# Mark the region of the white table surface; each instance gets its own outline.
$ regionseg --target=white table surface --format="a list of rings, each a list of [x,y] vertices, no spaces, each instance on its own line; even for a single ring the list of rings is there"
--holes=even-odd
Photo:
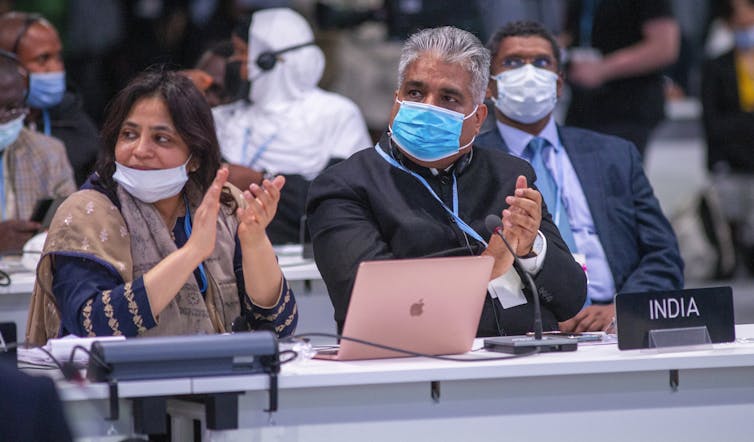
[[[699,350],[657,352],[644,350],[618,351],[616,344],[582,345],[576,352],[550,353],[500,361],[466,363],[414,358],[342,362],[310,360],[285,364],[279,377],[280,407],[277,413],[266,414],[268,379],[266,375],[183,378],[164,381],[135,381],[118,383],[123,415],[120,422],[101,424],[108,394],[107,385],[59,383],[61,395],[77,421],[75,427],[79,435],[93,436],[114,428],[121,437],[130,433],[128,398],[162,395],[199,394],[244,391],[239,398],[239,429],[232,432],[206,432],[205,436],[219,440],[408,440],[458,440],[474,433],[474,438],[506,434],[512,440],[605,440],[604,431],[613,431],[610,440],[751,440],[754,425],[754,344],[745,338],[754,338],[754,325],[738,325],[736,342]],[[669,375],[673,369],[680,372],[677,392],[669,388]],[[436,401],[430,398],[430,384],[437,384],[440,395]]]

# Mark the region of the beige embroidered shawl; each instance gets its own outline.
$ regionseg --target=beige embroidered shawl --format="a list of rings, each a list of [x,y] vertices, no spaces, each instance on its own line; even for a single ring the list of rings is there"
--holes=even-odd
[[[232,210],[223,206],[218,217],[216,246],[211,256],[204,262],[208,280],[208,289],[204,300],[194,278],[189,278],[175,297],[159,316],[158,325],[148,330],[142,326],[143,318],[133,297],[130,285],[132,281],[145,273],[176,248],[168,229],[154,206],[140,201],[118,188],[121,211],[103,193],[93,190],[82,190],[71,195],[58,210],[52,222],[37,271],[37,278],[32,296],[25,341],[31,345],[44,345],[49,338],[58,336],[60,324],[59,311],[52,290],[55,253],[63,252],[88,255],[110,264],[126,283],[124,293],[129,304],[129,309],[140,336],[169,335],[224,332],[230,329],[231,322],[241,313],[233,263],[237,222]],[[118,321],[106,305],[110,294],[108,290],[102,294],[113,335],[121,334]],[[202,196],[190,183],[186,188],[192,214],[201,201]],[[228,186],[238,203],[244,203],[237,188]],[[92,337],[91,322],[85,319],[84,326]],[[92,300],[84,306],[84,318],[91,309]]]

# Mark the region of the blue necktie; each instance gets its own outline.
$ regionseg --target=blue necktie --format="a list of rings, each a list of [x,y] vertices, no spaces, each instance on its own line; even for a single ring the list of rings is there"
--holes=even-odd
[[[536,183],[537,187],[542,195],[546,205],[552,216],[554,222],[557,217],[554,211],[559,210],[560,214],[557,226],[564,241],[572,252],[577,252],[567,213],[562,209],[563,205],[561,200],[559,206],[556,202],[556,196],[558,193],[558,187],[544,160],[544,150],[550,146],[546,139],[538,137],[534,137],[529,143],[526,148],[529,152],[532,165],[537,176]]]

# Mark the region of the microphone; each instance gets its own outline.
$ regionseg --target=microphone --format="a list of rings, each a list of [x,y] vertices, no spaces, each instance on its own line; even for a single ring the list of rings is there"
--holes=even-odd
[[[533,327],[534,336],[504,336],[484,339],[485,350],[516,354],[536,352],[575,351],[579,343],[574,339],[551,336],[543,337],[543,332],[540,299],[537,287],[530,273],[526,270],[515,252],[502,233],[502,221],[500,217],[492,214],[485,217],[485,225],[490,233],[499,235],[506,247],[513,257],[513,267],[527,285],[532,295],[534,311]]]

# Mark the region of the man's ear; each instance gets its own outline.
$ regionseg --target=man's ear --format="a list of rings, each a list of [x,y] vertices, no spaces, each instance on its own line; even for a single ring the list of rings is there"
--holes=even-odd
[[[497,84],[495,80],[490,79],[488,82],[488,85],[486,90],[485,99],[490,99],[497,96]]]
[[[477,112],[475,114],[475,123],[476,129],[478,132],[486,119],[488,114],[488,110],[487,105],[483,103],[478,106]]]
[[[562,95],[564,84],[564,73],[562,70],[558,72],[558,77],[556,83],[556,90],[557,98],[560,99]]]
[[[394,118],[398,111],[400,106],[398,102],[397,103],[398,98],[398,94],[399,90],[397,88],[394,93],[394,99],[392,104],[391,107],[389,118],[389,123],[392,123],[393,118]]]

